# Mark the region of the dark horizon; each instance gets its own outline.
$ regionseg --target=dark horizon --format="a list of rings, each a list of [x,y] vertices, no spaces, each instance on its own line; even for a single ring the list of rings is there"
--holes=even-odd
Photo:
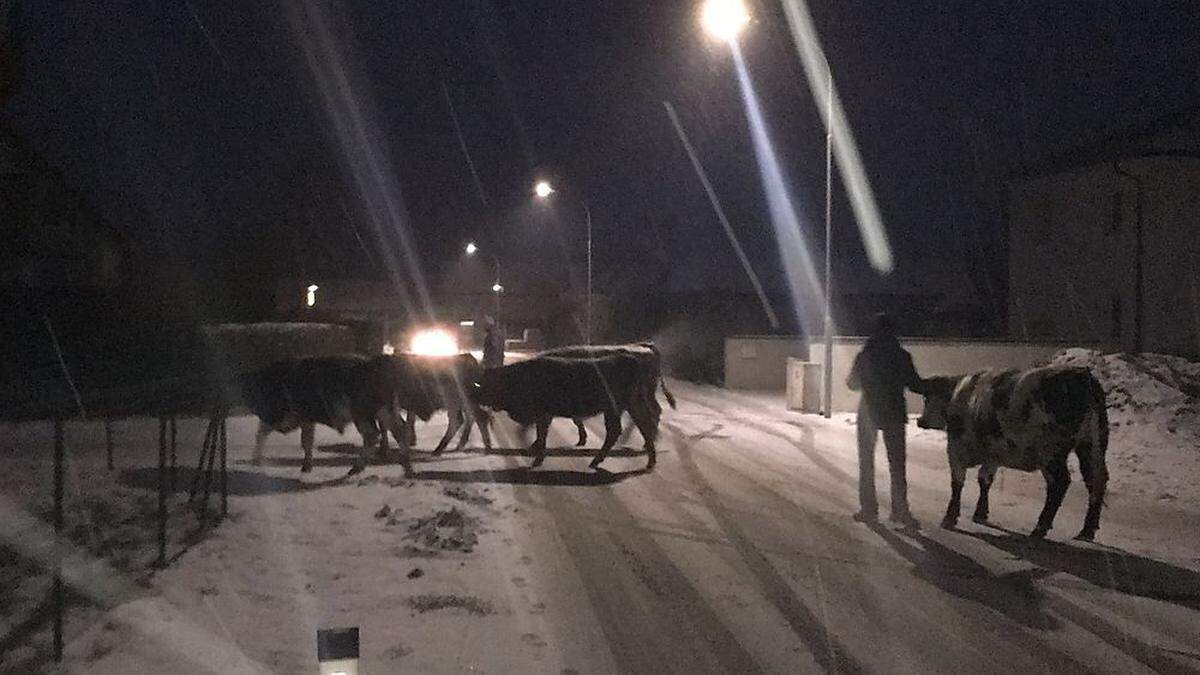
[[[665,267],[668,288],[749,287],[661,108],[665,99],[677,107],[756,270],[771,287],[781,287],[781,272],[729,54],[699,29],[696,2],[608,3],[570,8],[554,2],[465,2],[325,7],[350,81],[379,136],[372,139],[390,162],[425,273],[432,281],[456,272],[463,243],[474,238],[500,254],[518,284],[581,270],[583,201],[594,214],[598,280],[613,288],[626,267],[642,262]],[[231,297],[253,289],[259,277],[329,274],[380,276],[383,256],[284,7],[232,9],[186,2],[176,5],[132,4],[124,14],[78,7],[22,4],[12,22],[21,59],[20,80],[1,116],[110,222],[139,243],[154,244],[186,261],[197,283],[226,283]],[[1001,193],[1003,177],[1199,102],[1194,81],[1200,11],[1188,5],[1159,13],[1116,2],[1105,9],[1037,3],[866,7],[812,2],[811,9],[905,279],[928,267],[957,269],[985,306],[1001,307],[1005,279]],[[741,42],[812,246],[823,247],[824,133],[778,3],[751,2],[752,23]],[[844,268],[870,274],[835,170],[834,251]],[[533,202],[528,188],[540,176],[552,176],[561,189],[553,212]],[[476,184],[461,149],[447,94],[480,179]]]

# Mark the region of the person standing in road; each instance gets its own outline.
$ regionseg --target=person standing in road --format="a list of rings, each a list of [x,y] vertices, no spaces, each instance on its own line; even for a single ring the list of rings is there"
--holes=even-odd
[[[485,332],[483,340],[482,367],[486,369],[501,367],[504,361],[504,339],[496,320],[489,316],[484,318]]]
[[[871,333],[863,349],[854,360],[847,382],[849,389],[861,392],[857,420],[857,440],[860,474],[859,484],[860,510],[853,518],[860,522],[875,522],[878,516],[874,463],[874,451],[878,435],[881,431],[888,459],[891,484],[891,521],[913,528],[918,524],[908,507],[906,472],[906,434],[907,410],[904,393],[905,388],[921,394],[922,382],[913,364],[912,357],[898,342],[891,317],[880,313],[875,318]]]

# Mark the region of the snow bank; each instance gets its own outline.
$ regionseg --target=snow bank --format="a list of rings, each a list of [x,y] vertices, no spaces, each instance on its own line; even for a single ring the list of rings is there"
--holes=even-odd
[[[1108,455],[1111,485],[1115,489],[1129,491],[1163,500],[1182,500],[1192,507],[1200,507],[1200,364],[1179,357],[1149,353],[1135,354],[1123,353],[1105,354],[1092,350],[1075,348],[1062,351],[1051,358],[1051,364],[1089,367],[1105,389],[1110,425],[1110,441]]]

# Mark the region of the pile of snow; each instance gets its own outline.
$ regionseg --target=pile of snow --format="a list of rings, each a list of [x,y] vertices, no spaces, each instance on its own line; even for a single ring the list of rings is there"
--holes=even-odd
[[[1122,353],[1105,354],[1092,350],[1075,348],[1057,353],[1051,360],[1051,364],[1089,367],[1105,389],[1110,428],[1108,459],[1111,486],[1115,489],[1131,491],[1165,500],[1185,499],[1200,507],[1200,499],[1196,498],[1200,485],[1200,364],[1179,357],[1149,353],[1136,354]]]

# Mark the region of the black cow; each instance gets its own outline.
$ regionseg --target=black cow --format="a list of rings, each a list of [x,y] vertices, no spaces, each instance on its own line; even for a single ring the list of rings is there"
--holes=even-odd
[[[266,437],[272,432],[288,433],[299,427],[304,457],[301,472],[311,472],[315,424],[322,424],[341,432],[352,422],[363,438],[363,448],[349,474],[361,472],[365,466],[367,449],[379,442],[381,426],[397,432],[397,425],[392,411],[390,385],[376,363],[360,356],[346,355],[283,360],[267,367],[241,376],[242,401],[259,419],[253,461],[261,463]],[[407,475],[410,469],[406,453],[400,460]]]
[[[1077,455],[1082,475],[1089,492],[1089,507],[1078,539],[1092,540],[1098,527],[1108,475],[1105,458],[1108,440],[1108,426],[1104,392],[1095,377],[1085,368],[1055,366],[1024,370],[985,371],[959,377],[937,377],[924,380],[925,409],[917,424],[921,427],[947,430],[952,493],[942,525],[948,529],[957,523],[966,468],[977,466],[980,495],[973,518],[978,523],[988,519],[988,492],[998,466],[1027,471],[1041,470],[1047,483],[1046,502],[1031,536],[1041,539],[1050,530],[1070,481],[1066,459],[1072,450]]]
[[[676,408],[676,400],[667,387],[661,373],[661,355],[653,342],[644,342],[615,345],[569,346],[540,352],[537,356],[577,359],[595,358],[617,354],[626,354],[637,358],[639,366],[639,379],[647,400],[656,418],[661,415],[661,407],[657,400],[657,390],[660,386],[668,403],[672,409]],[[587,441],[587,432],[582,419],[578,418],[573,420],[577,427],[579,436],[577,446],[584,446]]]
[[[606,436],[603,444],[590,466],[595,469],[606,457],[620,435],[622,413],[628,411],[644,438],[649,468],[653,468],[656,462],[655,443],[659,418],[657,409],[647,399],[638,357],[628,354],[612,354],[598,358],[574,359],[541,356],[498,368],[485,370],[475,393],[476,402],[494,409],[506,411],[513,420],[524,427],[536,423],[537,437],[530,449],[536,457],[532,466],[540,466],[544,460],[549,424],[554,417],[584,418],[603,413],[605,420]]]
[[[488,417],[470,398],[468,390],[477,384],[483,370],[475,357],[468,353],[449,356],[431,356],[404,354],[377,356],[373,361],[386,372],[391,389],[392,403],[395,410],[408,410],[410,425],[414,417],[427,421],[437,410],[446,409],[448,418],[448,427],[432,454],[437,455],[444,451],[455,432],[466,423],[456,449],[461,450],[468,440],[472,424],[478,426],[486,449],[492,449],[487,425]],[[414,442],[412,434],[406,430],[406,438],[395,437],[403,452]]]

